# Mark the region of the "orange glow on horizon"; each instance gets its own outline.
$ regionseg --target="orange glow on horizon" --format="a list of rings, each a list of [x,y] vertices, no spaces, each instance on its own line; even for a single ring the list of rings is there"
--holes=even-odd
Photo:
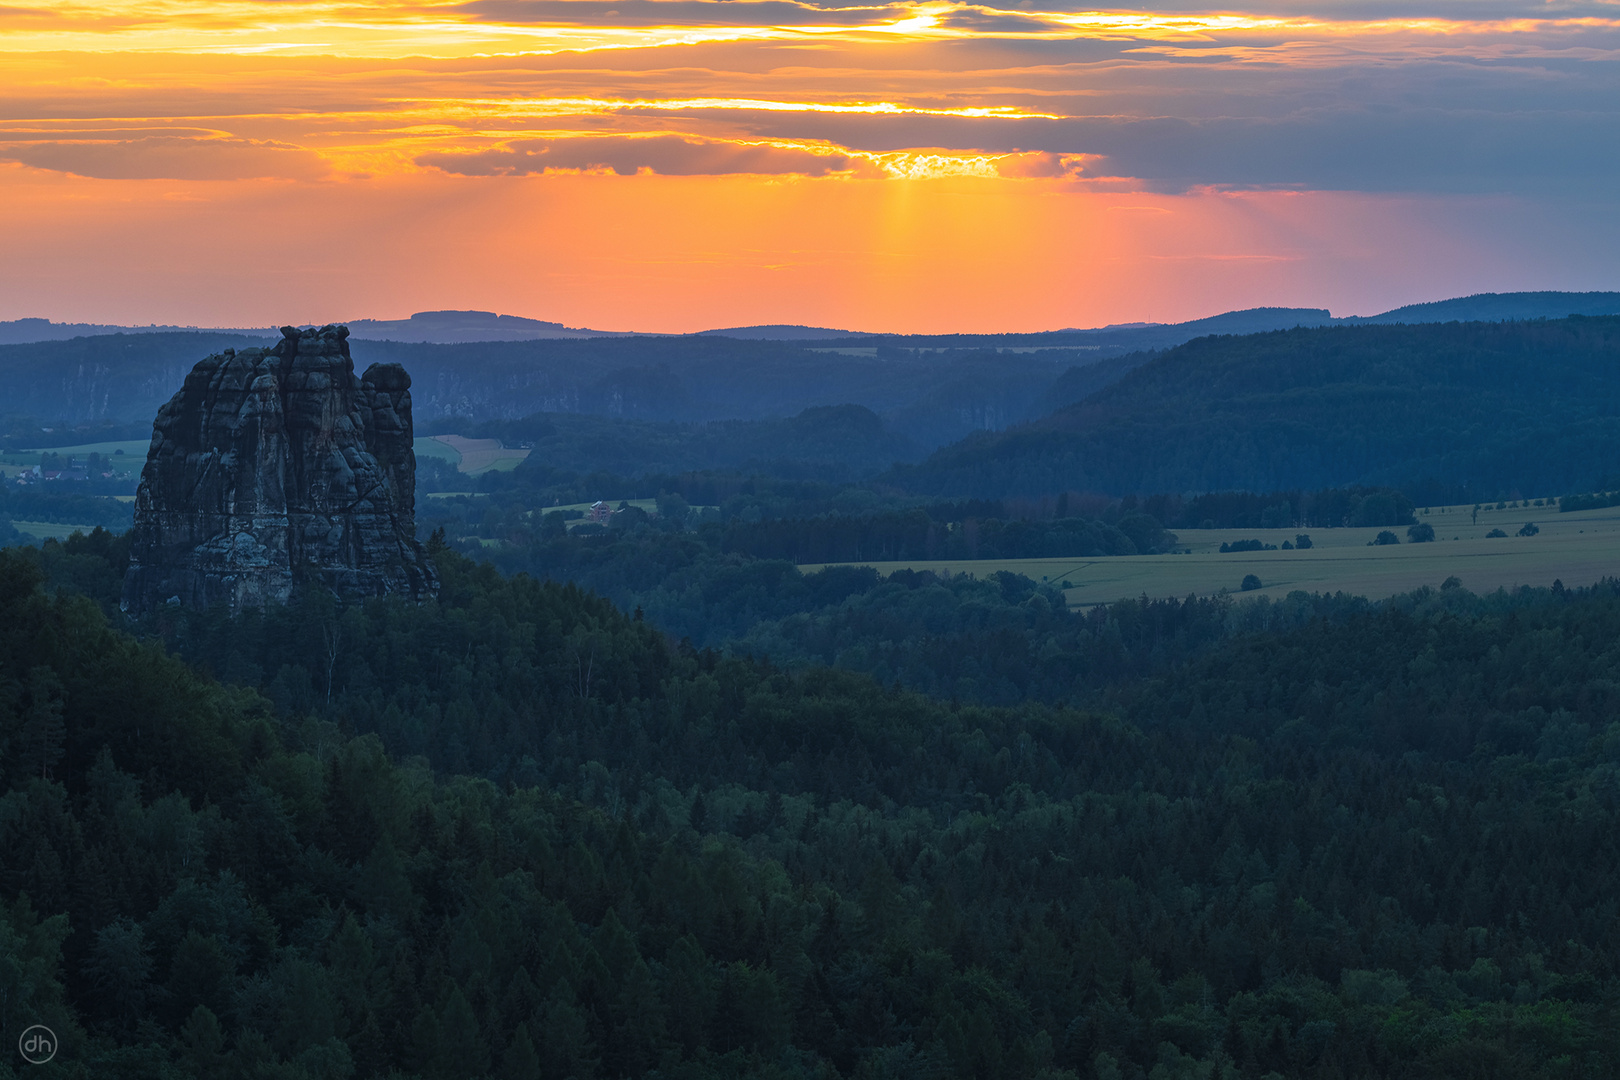
[[[417,310],[476,307],[602,329],[683,332],[725,325],[796,323],[900,332],[1005,332],[1142,320],[1173,321],[1251,305],[1257,293],[1276,305],[1319,306],[1323,293],[1355,294],[1362,312],[1394,306],[1451,262],[1468,262],[1479,283],[1503,272],[1507,263],[1448,240],[1433,201],[1329,194],[1075,194],[1057,180],[1015,184],[974,177],[827,184],[803,179],[761,184],[754,178],[548,176],[472,179],[426,173],[313,187],[274,181],[237,182],[222,193],[196,182],[83,180],[12,167],[0,171],[25,224],[0,238],[0,258],[30,271],[9,285],[3,318],[33,313],[59,320],[249,326],[405,315]],[[1501,215],[1501,201],[1482,200],[1470,212],[1481,222]],[[1401,254],[1398,274],[1373,272],[1388,249]],[[403,263],[426,271],[399,275]]]

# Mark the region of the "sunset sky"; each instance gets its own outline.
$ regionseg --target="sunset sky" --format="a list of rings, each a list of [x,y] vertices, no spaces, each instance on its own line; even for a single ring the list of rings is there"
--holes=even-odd
[[[600,328],[675,331],[772,322],[914,332],[1023,330],[1184,319],[1260,304],[1325,307],[1342,316],[1479,291],[1620,288],[1620,2],[1501,0],[1269,0],[1226,9],[1187,5],[1093,9],[1057,0],[840,4],[837,0],[561,0],[193,2],[189,0],[12,0],[0,11],[0,318],[241,326],[404,315],[429,308],[477,308]]]

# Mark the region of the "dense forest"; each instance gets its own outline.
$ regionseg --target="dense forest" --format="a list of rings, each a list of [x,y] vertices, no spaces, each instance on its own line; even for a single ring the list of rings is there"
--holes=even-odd
[[[162,332],[89,336],[56,341],[0,345],[0,427],[11,446],[24,447],[75,445],[106,439],[149,437],[152,418],[197,361],[218,350],[266,345],[271,341],[232,333],[198,332]]]
[[[1170,350],[1081,401],[1032,424],[975,436],[938,452],[922,465],[897,469],[889,479],[913,492],[957,497],[1038,494],[1069,489],[1117,495],[1230,490],[1258,491],[1371,484],[1398,487],[1422,503],[1544,496],[1591,488],[1620,471],[1615,448],[1620,430],[1620,317],[1574,318],[1554,321],[1306,328],[1242,337],[1205,337]]]
[[[1474,595],[1455,580],[1379,602],[1343,595],[1147,599],[1069,611],[1062,580],[800,563],[1126,557],[1176,550],[1186,529],[1413,528],[1437,487],[1396,467],[1440,452],[1403,434],[1420,417],[1461,470],[1565,468],[1570,478],[1500,495],[1570,510],[1615,504],[1613,464],[1584,454],[1611,423],[1608,360],[1620,319],[1516,325],[1303,330],[1114,359],[1013,387],[1029,409],[1075,393],[1086,401],[1026,437],[1117,440],[986,497],[966,465],[937,491],[921,481],[977,444],[873,480],[920,440],[899,406],[810,407],[786,418],[697,422],[670,381],[661,420],[514,411],[465,429],[535,448],[519,468],[473,478],[424,464],[418,515],[444,586],[436,600],[344,603],[316,590],[267,609],[161,610],[134,621],[116,607],[128,557],[128,505],[46,486],[0,491],[0,545],[19,540],[9,520],[106,526],[65,540],[0,549],[0,1036],[43,1022],[62,1038],[58,1059],[37,1069],[0,1054],[0,1076],[185,1080],[706,1080],[713,1077],[1110,1080],[1603,1078],[1620,1074],[1620,582]],[[916,416],[986,424],[966,403],[1004,360],[990,351],[937,359],[889,344],[848,361],[891,390],[934,363],[939,391]],[[722,378],[726,363],[798,364],[779,343],[696,344],[681,379]],[[560,343],[590,380],[660,344]],[[1216,446],[1226,489],[1177,479],[1175,461]],[[604,526],[560,509],[596,499],[622,506]],[[1100,481],[1130,447],[1141,486]],[[1335,454],[1354,466],[1343,483],[1311,470]],[[1349,414],[1342,382],[1375,386]],[[1258,402],[1282,419],[1268,427],[1245,417]],[[1377,436],[1351,447],[1346,423]]]
[[[800,542],[788,536],[769,540],[784,524],[751,531],[743,527],[769,522],[794,522],[805,547],[851,552],[858,548],[901,554],[840,555],[836,558],[923,558],[949,548],[951,558],[1024,557],[1019,555],[1122,554],[1162,550],[1174,544],[1150,531],[1154,528],[1282,528],[1296,525],[1326,527],[1410,524],[1414,500],[1398,489],[1359,486],[1315,491],[1219,491],[1195,495],[1163,494],[1117,498],[1064,490],[1032,497],[957,499],[909,496],[881,484],[829,480],[827,462],[813,478],[776,471],[710,470],[632,475],[563,469],[531,455],[510,472],[487,472],[473,480],[434,458],[418,458],[418,490],[425,521],[454,535],[524,544],[544,530],[550,507],[596,501],[656,500],[656,522],[632,514],[618,521],[621,529],[646,523],[661,529],[687,530],[718,524],[728,529],[728,549],[792,559]],[[983,555],[979,543],[922,531],[925,521],[944,526],[996,522],[988,528],[1004,530],[1015,523],[1032,531],[1001,554],[987,539]],[[1144,515],[1154,521],[1125,527],[1133,544],[1126,546],[1118,533],[1120,523]],[[1089,538],[1064,544],[1056,537],[1087,530]],[[1046,537],[1071,550],[1047,551]],[[833,561],[808,554],[800,562]],[[449,498],[425,500],[421,496],[446,493]]]
[[[317,595],[265,612],[167,612],[127,630],[108,620],[123,542],[105,534],[0,553],[0,1011],[6,1031],[43,1021],[63,1036],[59,1060],[35,1075],[149,1077],[1143,1077],[1605,1077],[1620,1068],[1617,890],[1620,586],[1476,596],[1453,586],[1376,603],[1301,596],[1280,604],[1132,605],[1069,620],[1094,625],[1135,668],[1076,654],[1066,702],[997,708],[915,694],[856,673],[695,649],[576,587],[499,574],[435,542],[445,592],[419,607],[384,598],[344,609]]]
[[[1408,524],[1413,520],[1411,503],[1398,492],[1376,489],[1099,500],[1067,495],[1039,500],[917,501],[909,510],[892,510],[864,487],[756,480],[741,484],[709,473],[659,481],[716,502],[699,514],[666,487],[655,516],[633,508],[614,515],[610,525],[568,529],[561,511],[529,510],[534,492],[521,487],[424,503],[424,520],[459,551],[507,572],[584,586],[695,645],[767,654],[786,666],[831,662],[932,693],[979,701],[1064,700],[1069,681],[1061,673],[1077,651],[1085,652],[1083,621],[1063,616],[1062,575],[1037,582],[1012,574],[891,573],[839,565],[808,573],[796,563],[1048,557],[1096,558],[1175,550],[1181,536],[1164,528],[1152,510],[1183,526],[1264,527]]]
[[[20,520],[100,527],[121,531],[129,527],[132,517],[132,506],[115,499],[70,491],[42,490],[38,488],[19,488],[14,485],[0,485],[0,519]],[[76,485],[91,488],[90,484]]]
[[[816,406],[786,419],[720,420],[696,425],[608,418],[574,413],[542,413],[516,420],[495,420],[463,425],[460,434],[470,438],[497,438],[506,446],[529,448],[533,461],[555,472],[604,473],[627,478],[720,470],[797,479],[850,480],[877,474],[897,462],[920,458],[920,446],[888,430],[876,414],[860,405]],[[466,490],[467,480],[464,476],[445,490]]]

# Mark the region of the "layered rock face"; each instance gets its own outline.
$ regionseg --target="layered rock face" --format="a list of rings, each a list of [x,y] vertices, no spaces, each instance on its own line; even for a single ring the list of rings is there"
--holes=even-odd
[[[344,327],[325,326],[317,330],[282,329],[283,339],[272,349],[226,350],[198,362],[177,394],[159,411],[137,495],[130,565],[124,585],[122,607],[137,614],[170,602],[198,608],[221,601],[236,607],[287,601],[301,585],[320,585],[349,600],[393,592],[417,599],[437,593],[438,576],[415,535],[410,377],[399,364],[375,364],[356,379]]]

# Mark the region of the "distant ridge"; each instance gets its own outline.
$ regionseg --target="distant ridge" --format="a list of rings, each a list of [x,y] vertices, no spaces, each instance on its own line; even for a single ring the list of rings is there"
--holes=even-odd
[[[1369,317],[1352,317],[1334,320],[1342,325],[1373,324],[1459,322],[1494,322],[1565,318],[1573,315],[1599,316],[1620,314],[1620,292],[1589,292],[1581,293],[1542,291],[1539,292],[1485,293],[1427,303],[1408,305]]]
[[[279,336],[274,328],[234,329],[222,330],[192,326],[159,325],[133,326],[81,323],[57,323],[41,318],[23,318],[10,321],[0,321],[0,345],[66,340],[78,337],[98,336],[115,334],[224,333],[255,337],[273,338]]]
[[[873,336],[864,332],[786,324],[771,324],[754,326],[713,329],[698,332],[695,336],[725,337],[752,340],[796,341],[801,340],[825,340],[839,338]]]
[[[631,333],[568,327],[564,324],[476,310],[446,310],[416,313],[402,320],[359,319],[348,322],[353,339],[428,344],[461,344],[483,342],[644,336]],[[279,327],[230,328],[160,325],[133,326],[81,323],[57,323],[43,318],[27,318],[0,322],[0,345],[69,340],[73,338],[117,334],[155,334],[178,333],[231,334],[257,338],[280,339]]]
[[[929,344],[938,347],[980,344],[985,347],[1014,344],[1014,339],[1031,343],[1044,339],[1055,340],[1077,335],[1132,339],[1145,334],[1153,338],[1171,334],[1178,341],[1209,333],[1240,334],[1329,324],[1334,321],[1328,309],[1265,307],[1224,313],[1183,323],[1125,323],[1096,328],[1071,328],[1062,330],[995,334],[886,334],[784,324],[774,324],[700,331],[696,336],[719,336],[742,339],[788,341],[830,341],[856,338],[878,340],[898,344]]]
[[[385,340],[412,343],[441,344],[460,344],[477,342],[570,339],[611,336],[636,336],[631,334],[568,327],[560,323],[476,310],[441,310],[416,313],[404,320],[383,320],[361,319],[348,322],[353,337],[363,340]]]
[[[917,348],[1055,347],[1092,341],[1114,349],[1162,349],[1209,334],[1247,334],[1325,325],[1415,324],[1460,321],[1500,322],[1620,314],[1620,292],[1541,292],[1485,293],[1405,306],[1371,316],[1333,317],[1327,309],[1263,307],[1228,312],[1180,323],[1122,323],[1102,327],[996,334],[888,334],[789,324],[772,324],[711,329],[679,336],[570,327],[561,323],[477,310],[422,311],[398,320],[357,319],[347,322],[355,339],[430,344],[460,344],[621,337],[722,337],[742,340],[880,344]],[[278,338],[278,328],[210,328],[163,325],[131,326],[83,323],[57,323],[40,317],[0,322],[0,345],[64,340],[86,336],[188,332]]]
[[[1212,317],[1176,324],[1178,329],[1213,334],[1247,334],[1330,324],[1335,321],[1328,309],[1261,307],[1223,313]]]

